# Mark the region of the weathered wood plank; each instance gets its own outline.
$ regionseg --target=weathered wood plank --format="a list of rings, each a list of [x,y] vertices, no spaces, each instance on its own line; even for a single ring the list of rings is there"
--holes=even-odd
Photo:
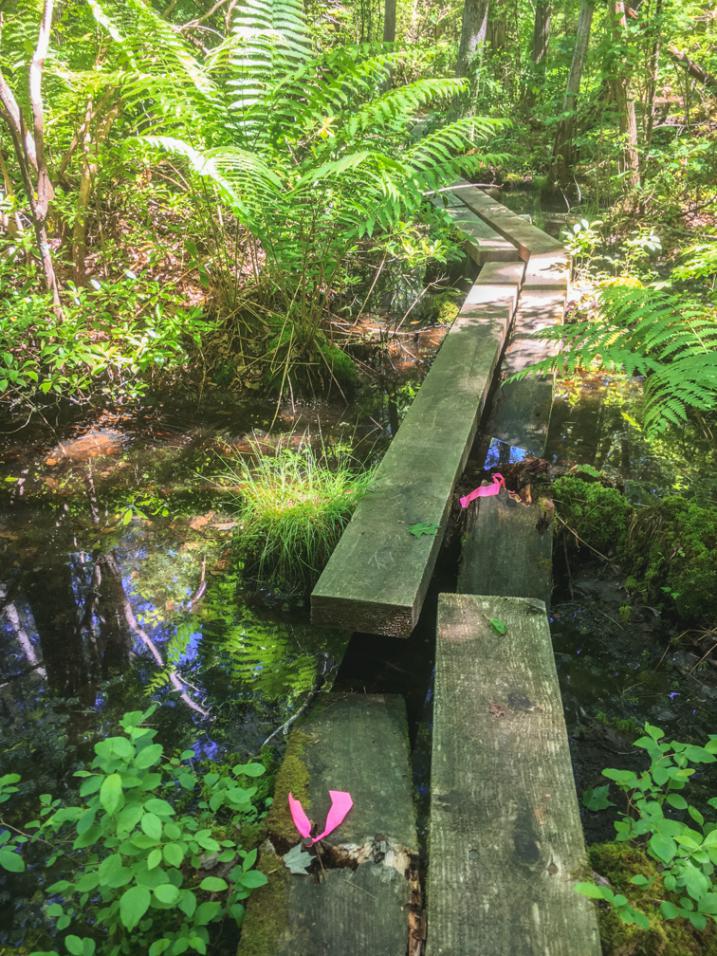
[[[480,499],[477,507],[473,506],[468,516],[468,526],[463,539],[457,591],[469,594],[497,595],[536,598],[549,605],[552,588],[552,523],[539,504],[527,505],[512,501],[506,493],[495,497]]]
[[[533,376],[518,382],[506,382],[509,377],[535,363],[555,354],[559,347],[559,342],[535,337],[536,332],[563,322],[565,298],[561,289],[543,289],[526,291],[523,286],[514,320],[512,333],[501,364],[501,385],[495,395],[486,430],[487,434],[534,455],[543,456],[546,444],[553,398],[553,374],[538,378]]]
[[[550,289],[561,290],[566,294],[569,287],[571,266],[569,254],[563,249],[557,252],[532,253],[526,265],[524,280],[524,290],[531,290]]]
[[[463,183],[459,183],[460,188],[456,193],[468,207],[488,222],[492,228],[517,245],[522,258],[527,261],[530,257],[539,254],[561,253],[565,251],[561,243],[490,197],[478,187],[466,187]]]
[[[470,210],[461,201],[457,200],[458,205],[445,208],[445,212],[450,216],[457,228],[466,238],[465,247],[472,259],[479,265],[492,261],[513,261],[520,258],[517,247],[489,226],[487,222]]]
[[[334,694],[321,701],[291,734],[285,758],[277,778],[273,807],[267,822],[268,838],[261,850],[260,865],[270,882],[251,896],[244,921],[238,956],[399,956],[406,955],[410,930],[409,907],[415,887],[410,883],[418,852],[405,704],[399,696]],[[324,870],[318,883],[313,877],[291,874],[279,855],[300,841],[288,814],[287,795],[290,791],[300,799],[312,820],[323,822],[329,805],[328,789],[349,790],[355,805],[343,825],[323,843]]]
[[[515,302],[515,289],[512,285],[480,286],[476,297],[469,296],[442,345],[427,376],[378,469],[371,487],[360,503],[313,592],[311,600],[313,623],[336,625],[357,631],[403,637],[409,636],[417,622],[444,533],[455,483],[465,464],[504,343]],[[437,527],[436,533],[415,537],[409,527],[420,522]],[[488,303],[480,298],[490,295]]]
[[[561,701],[544,604],[531,599],[444,594],[440,596],[435,691],[428,880],[428,927],[427,956],[599,956],[601,949],[593,906],[573,890],[584,864],[584,848]],[[507,634],[498,636],[488,622],[494,617],[507,624]]]

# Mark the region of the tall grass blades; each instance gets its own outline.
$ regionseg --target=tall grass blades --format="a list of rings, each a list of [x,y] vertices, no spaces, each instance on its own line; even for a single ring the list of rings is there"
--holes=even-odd
[[[240,458],[233,462],[225,462],[225,471],[219,480],[239,487],[238,507],[241,523],[239,546],[251,572],[255,573],[260,583],[296,590],[308,590],[320,574],[358,502],[370,485],[372,470],[362,470],[360,464],[345,446],[325,447],[315,450],[306,440],[296,449],[284,447],[271,456],[257,452],[255,459]]]

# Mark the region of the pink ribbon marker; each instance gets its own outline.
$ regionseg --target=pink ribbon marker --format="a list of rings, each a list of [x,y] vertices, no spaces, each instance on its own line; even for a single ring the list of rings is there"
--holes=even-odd
[[[311,838],[312,825],[299,800],[289,793],[288,800],[291,817],[300,836],[311,846],[328,836],[342,824],[354,804],[349,792],[330,790],[331,805],[326,818],[324,829],[318,836]]]
[[[505,478],[499,473],[494,473],[492,477],[493,485],[478,487],[466,495],[460,498],[460,504],[463,509],[467,508],[470,503],[478,498],[493,496],[499,494],[501,488],[506,489]]]

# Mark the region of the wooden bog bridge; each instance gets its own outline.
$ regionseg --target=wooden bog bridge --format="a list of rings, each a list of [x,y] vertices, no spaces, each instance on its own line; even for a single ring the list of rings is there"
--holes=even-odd
[[[439,595],[426,880],[422,891],[405,709],[401,698],[377,695],[328,694],[290,735],[259,860],[270,881],[250,899],[238,956],[561,956],[598,956],[601,950],[593,906],[573,890],[585,864],[585,852],[546,610],[551,588],[552,531],[536,509],[499,494],[471,508],[463,545],[457,593]],[[563,321],[570,263],[561,244],[469,183],[460,183],[437,197],[464,236],[467,252],[480,267],[478,276],[355,514],[312,594],[312,621],[362,632],[408,639],[417,623],[445,532],[455,490],[478,430],[534,455],[543,454],[552,402],[552,381],[532,379],[500,386],[490,402],[492,385],[546,355],[549,341],[532,337],[536,330]],[[293,791],[316,820],[326,815],[328,788],[350,790],[356,804],[345,824],[322,844],[322,879],[291,875],[280,856],[299,840],[288,816],[287,795]],[[409,529],[418,522],[437,530],[416,538]]]

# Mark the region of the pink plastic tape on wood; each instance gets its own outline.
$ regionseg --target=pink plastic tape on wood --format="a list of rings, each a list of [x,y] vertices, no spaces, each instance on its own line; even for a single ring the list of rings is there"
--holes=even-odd
[[[299,834],[311,846],[328,836],[342,824],[354,804],[349,792],[330,790],[331,805],[327,815],[323,831],[316,837],[311,837],[312,824],[299,801],[289,792],[288,799],[289,807],[293,822]]]
[[[460,504],[463,509],[467,508],[471,502],[481,497],[487,497],[499,494],[501,488],[506,489],[505,478],[499,473],[495,473],[492,477],[492,484],[486,486],[478,487],[466,495],[460,498]]]

